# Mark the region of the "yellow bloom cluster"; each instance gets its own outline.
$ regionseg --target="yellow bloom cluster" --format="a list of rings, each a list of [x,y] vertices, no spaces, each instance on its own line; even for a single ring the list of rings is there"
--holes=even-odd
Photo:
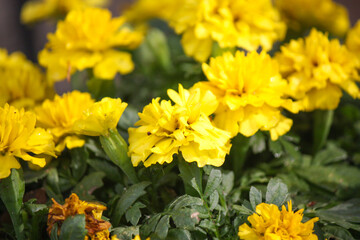
[[[84,10],[73,10],[67,15],[65,20],[58,23],[56,33],[47,35],[49,40],[46,46],[39,54],[39,61],[41,65],[47,68],[48,77],[55,81],[61,80],[78,70],[80,71],[89,68],[93,68],[93,73],[97,78],[106,79],[113,79],[117,73],[126,74],[132,71],[134,67],[130,53],[117,50],[114,48],[118,47],[130,49],[136,48],[141,42],[143,38],[143,32],[134,31],[125,25],[125,17],[112,18],[110,11],[104,9],[92,8],[88,8]]]
[[[53,93],[52,88],[47,83],[43,74],[40,69],[31,62],[20,52],[16,52],[9,55],[6,50],[0,48],[0,106],[4,106],[7,103],[18,108],[31,108],[43,101],[46,97],[51,97]]]
[[[31,0],[26,2],[22,8],[21,13],[21,21],[26,24],[27,24],[43,20],[47,18],[61,16],[72,10],[79,9],[84,9],[88,7],[100,7],[106,5],[108,2],[108,0]]]
[[[64,150],[65,146],[70,149],[83,146],[85,144],[85,140],[78,136],[73,128],[75,122],[83,117],[83,112],[93,105],[94,101],[91,97],[89,93],[81,93],[77,91],[73,91],[73,92],[65,94],[61,97],[57,95],[55,96],[54,100],[45,100],[42,106],[36,107],[35,110],[39,126],[48,130],[54,137],[56,145],[56,150],[59,154]]]
[[[313,29],[310,34],[304,39],[293,40],[288,44],[281,46],[281,52],[275,56],[279,63],[281,72],[284,78],[288,79],[288,94],[298,101],[304,111],[311,111],[315,109],[334,109],[338,106],[342,93],[341,88],[348,93],[354,98],[360,98],[360,92],[355,82],[359,80],[357,70],[360,66],[359,61],[355,55],[348,51],[346,47],[341,45],[338,39],[329,40],[327,35]]]
[[[140,235],[136,235],[133,239],[134,240],[141,240]],[[150,240],[150,238],[146,238],[146,240]]]
[[[239,234],[240,239],[247,240],[288,240],[292,239],[303,240],[317,240],[318,238],[314,233],[313,235],[314,222],[318,221],[318,218],[313,218],[305,223],[301,223],[303,216],[303,209],[298,210],[297,212],[293,212],[291,200],[288,203],[288,211],[284,205],[281,211],[279,209],[276,205],[263,203],[257,205],[256,212],[247,219],[251,225],[251,227],[245,223],[239,227],[238,236]]]
[[[87,235],[84,240],[90,239],[91,240],[110,240],[109,233],[110,223],[102,219],[102,212],[107,208],[100,204],[81,201],[78,196],[73,192],[70,197],[65,200],[65,204],[62,205],[58,203],[52,198],[53,204],[49,210],[47,225],[48,225],[47,230],[50,236],[53,226],[57,223],[59,227],[58,231],[58,235],[60,232],[62,223],[70,216],[74,216],[80,214],[84,214],[86,223],[85,227],[88,231]]]
[[[259,47],[267,51],[271,49],[274,42],[283,38],[285,34],[286,28],[285,23],[281,21],[279,12],[273,6],[271,0],[186,0],[182,1],[175,1],[177,8],[170,18],[170,24],[178,34],[182,34],[182,43],[185,53],[190,56],[201,62],[206,61],[210,55],[212,50],[213,42],[217,42],[221,48],[229,48],[238,47],[243,48],[249,51],[256,51]]]
[[[172,162],[174,154],[181,152],[184,159],[188,162],[196,162],[199,168],[207,165],[220,166],[224,163],[225,155],[230,151],[230,133],[219,129],[212,124],[208,116],[213,113],[217,106],[215,96],[210,91],[200,94],[200,89],[193,89],[189,92],[180,85],[178,93],[173,90],[168,90],[168,95],[175,104],[173,106],[170,101],[160,100],[159,98],[153,99],[152,103],[144,107],[143,112],[139,113],[140,119],[135,125],[140,126],[137,128],[129,128],[129,155],[134,166],[137,166],[140,162],[144,162],[145,167],[158,163],[160,164]]]
[[[55,156],[54,149],[54,144],[52,136],[43,129],[35,127],[36,122],[36,118],[35,114],[31,112],[27,112],[23,109],[19,110],[12,106],[5,104],[5,106],[0,108],[0,165],[1,163],[0,172],[0,179],[10,176],[11,168],[15,168],[17,169],[21,167],[17,159],[15,158],[20,158],[33,164],[44,167],[46,163],[45,159],[45,155]]]
[[[294,30],[299,31],[303,27],[307,28],[316,27],[329,32],[337,36],[343,36],[348,30],[350,26],[350,22],[347,10],[345,7],[331,0],[275,0],[275,5],[280,11],[283,16],[288,23],[288,26]]]
[[[350,51],[355,54],[356,54],[359,59],[360,59],[360,20],[358,20],[356,24],[348,33],[346,39],[346,45],[349,50]]]
[[[89,93],[83,93],[76,91],[60,96],[56,95],[54,100],[47,100],[40,106],[35,109],[38,120],[38,125],[48,130],[53,135],[57,145],[56,148],[57,153],[61,153],[64,149],[66,147],[70,149],[83,146],[85,142],[81,135],[93,136],[106,135],[108,134],[109,129],[115,129],[120,118],[127,105],[119,99],[104,98],[99,102],[95,102],[91,97]]]
[[[250,52],[246,56],[244,52],[237,51],[234,57],[229,51],[216,58],[211,58],[210,64],[203,63],[203,71],[209,81],[199,82],[194,86],[206,90],[210,90],[217,98],[220,103],[215,113],[214,124],[220,128],[230,132],[234,137],[238,132],[248,137],[254,134],[259,130],[266,131],[270,131],[271,139],[275,140],[280,136],[289,131],[292,125],[292,120],[285,117],[281,114],[282,107],[294,112],[298,111],[290,99],[286,99],[286,93],[288,89],[286,82],[281,76],[277,62],[264,52],[259,54],[255,52]]]

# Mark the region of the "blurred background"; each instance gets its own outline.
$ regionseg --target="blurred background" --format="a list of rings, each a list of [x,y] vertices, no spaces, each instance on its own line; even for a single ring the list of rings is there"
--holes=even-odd
[[[0,0],[0,48],[6,48],[9,53],[16,51],[20,51],[25,53],[30,60],[37,62],[37,54],[44,46],[46,42],[46,33],[55,31],[55,21],[40,22],[32,26],[25,26],[20,23],[20,11],[21,7],[26,0]],[[351,20],[352,25],[360,18],[360,0],[335,0],[347,7]],[[134,0],[112,0],[110,8],[115,16],[119,15],[124,8],[130,4]]]

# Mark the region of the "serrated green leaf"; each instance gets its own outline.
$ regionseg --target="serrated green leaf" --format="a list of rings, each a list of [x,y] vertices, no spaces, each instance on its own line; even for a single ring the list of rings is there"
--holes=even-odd
[[[208,219],[205,219],[201,221],[199,225],[201,227],[205,229],[209,230],[213,232],[217,232],[216,226],[214,222]]]
[[[184,207],[198,205],[202,205],[203,203],[202,199],[195,197],[194,197],[187,195],[182,195],[176,199],[169,205],[168,209],[173,209],[174,211],[180,209]]]
[[[59,236],[59,240],[84,240],[85,237],[87,233],[87,231],[85,227],[85,215],[81,214],[79,215],[71,216],[66,219],[63,223],[61,227],[60,235]]]
[[[128,208],[133,204],[134,204],[137,199],[145,194],[146,194],[145,188],[149,186],[152,183],[148,182],[140,182],[142,183],[135,184],[130,187],[125,191],[122,194],[116,205],[115,209],[114,209],[112,218],[112,223],[114,226],[118,226],[120,222],[121,218]]]
[[[125,214],[126,220],[132,224],[132,225],[136,226],[138,223],[141,216],[141,213],[140,209],[146,207],[145,205],[139,202],[137,202],[127,210]]]
[[[162,216],[158,223],[156,227],[155,232],[160,239],[165,239],[168,233],[168,232],[170,225],[169,223],[170,217],[169,215]]]
[[[192,178],[190,181],[192,188],[195,189],[200,196],[202,195],[202,193],[198,184],[195,178]]]
[[[130,227],[121,227],[113,228],[111,233],[112,237],[114,235],[116,235],[118,239],[125,240],[132,240],[134,236],[139,234],[139,226],[132,226]]]
[[[284,152],[284,150],[283,150],[281,142],[279,140],[277,141],[272,141],[270,138],[268,142],[269,149],[273,154],[275,158],[278,158],[282,156]]]
[[[160,214],[156,214],[150,218],[145,224],[141,226],[140,231],[143,234],[141,235],[149,236],[153,231],[154,233],[155,228],[157,225],[162,215]]]
[[[249,195],[249,199],[253,209],[256,209],[256,206],[262,202],[262,192],[260,191],[256,188],[252,186],[250,189]]]
[[[326,216],[334,218],[340,218],[343,220],[350,222],[356,223],[360,223],[360,199],[351,199],[351,200],[341,203],[329,209],[323,210],[319,210],[318,212],[326,215]]]
[[[22,176],[22,169],[17,170],[12,168],[10,176],[6,178],[0,180],[0,197],[4,204],[11,218],[14,228],[17,240],[24,240],[24,224],[21,215],[21,211],[24,193],[25,191],[25,183]]]
[[[284,204],[288,197],[288,189],[286,185],[279,179],[271,179],[268,184],[267,186],[266,197],[266,203],[274,204],[280,207],[280,206]]]
[[[297,147],[293,144],[288,141],[287,141],[283,138],[279,138],[279,140],[283,147],[286,153],[291,157],[297,162],[299,162],[301,159],[301,153],[299,152]]]
[[[92,194],[95,190],[103,186],[103,182],[102,180],[105,176],[105,172],[93,172],[86,176],[74,187],[73,192],[77,194],[78,195],[80,199],[89,200],[93,199]]]
[[[221,180],[222,176],[221,171],[217,169],[212,169],[209,176],[206,187],[204,193],[204,197],[208,197],[220,186],[222,179]]]
[[[173,212],[172,211],[171,216],[177,228],[181,228],[188,229],[193,228],[197,222],[198,215],[195,211],[188,208],[184,208]],[[194,214],[193,216],[192,218],[192,214]]]
[[[201,196],[202,192],[202,170],[198,167],[197,167],[196,163],[189,163],[184,160],[181,155],[178,155],[179,163],[180,177],[182,178],[185,188],[187,194],[192,195],[196,195],[196,192]],[[192,179],[194,179],[194,183],[191,183]],[[192,189],[195,189],[196,191],[197,192],[193,191]]]
[[[230,193],[234,186],[234,178],[235,180],[234,172],[230,171],[226,172],[223,172],[222,177],[222,183],[223,191],[223,195],[226,196]]]

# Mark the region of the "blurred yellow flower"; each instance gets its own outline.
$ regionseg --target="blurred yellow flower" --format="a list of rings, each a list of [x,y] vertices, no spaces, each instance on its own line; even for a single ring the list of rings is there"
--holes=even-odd
[[[47,229],[49,236],[51,232],[53,227],[57,223],[59,227],[58,234],[60,233],[62,223],[70,216],[74,216],[80,214],[84,214],[86,223],[85,227],[88,231],[87,235],[84,240],[90,239],[93,240],[110,240],[109,233],[108,229],[112,226],[108,221],[102,220],[102,212],[107,208],[100,204],[81,201],[78,196],[73,192],[70,197],[65,200],[65,204],[62,205],[58,203],[52,198],[53,204],[50,208],[48,216],[47,225],[48,225]]]
[[[170,24],[178,34],[182,34],[182,43],[185,53],[190,56],[201,62],[206,61],[211,54],[213,43],[216,41],[221,48],[233,48],[238,47],[243,48],[249,51],[255,51],[260,47],[266,51],[270,50],[275,41],[283,39],[286,29],[285,23],[281,21],[279,12],[273,6],[271,0],[259,0],[255,1],[249,0],[186,0],[173,3],[177,5],[176,11],[169,18]]]
[[[230,132],[234,137],[238,132],[247,137],[254,134],[259,130],[266,131],[270,131],[271,139],[275,140],[280,136],[289,131],[292,125],[292,120],[285,117],[280,113],[283,107],[291,111],[296,113],[298,110],[291,100],[286,97],[286,93],[288,89],[286,82],[281,76],[277,62],[264,52],[259,54],[255,52],[250,52],[246,56],[244,52],[237,51],[234,57],[229,51],[216,58],[211,58],[209,65],[203,62],[203,71],[209,81],[200,82],[194,85],[204,90],[210,90],[217,98],[220,104],[215,113],[215,117],[214,122],[216,126]]]
[[[313,232],[314,224],[319,218],[313,218],[304,223],[301,222],[303,217],[303,208],[293,213],[291,200],[288,203],[288,211],[283,204],[281,212],[275,204],[260,203],[256,208],[256,213],[246,218],[251,225],[251,227],[245,223],[240,226],[238,234],[239,238],[245,240],[283,240],[287,239],[308,240],[317,240],[318,238]]]
[[[56,95],[54,100],[47,100],[40,106],[35,108],[36,116],[37,114],[38,125],[48,130],[53,135],[55,140],[57,153],[60,153],[64,150],[65,146],[70,149],[83,146],[85,144],[85,140],[78,136],[73,128],[76,121],[83,118],[83,112],[92,106],[94,102],[89,93],[82,93],[74,90],[73,92],[65,94],[61,96]]]
[[[109,129],[115,129],[120,118],[122,114],[127,106],[127,103],[122,102],[121,99],[114,99],[106,97],[99,102],[97,102],[90,107],[90,108],[83,112],[83,119],[78,120],[74,124],[74,129],[78,134],[91,136],[108,135]]]
[[[190,162],[196,162],[199,168],[207,165],[220,166],[223,164],[226,154],[228,154],[231,146],[229,142],[230,138],[230,133],[216,128],[211,122],[208,116],[216,109],[216,97],[208,91],[201,95],[199,89],[194,89],[190,91],[183,89],[182,85],[179,85],[179,92],[169,89],[167,94],[176,105],[172,105],[170,101],[160,100],[159,98],[153,99],[152,103],[144,107],[143,112],[139,114],[140,119],[136,124],[137,128],[129,128],[129,155],[134,166],[137,166],[140,162],[144,162],[145,167],[158,163],[160,164],[172,162],[174,154],[181,152],[185,161]]]
[[[313,29],[310,34],[304,39],[293,40],[281,47],[281,51],[274,56],[278,60],[280,67],[280,71],[287,80],[289,85],[288,94],[298,101],[304,111],[311,111],[315,109],[334,109],[338,106],[342,93],[341,88],[354,98],[360,98],[360,92],[355,82],[360,80],[357,71],[360,66],[359,61],[355,55],[348,51],[346,47],[341,45],[338,39],[329,40],[327,35]]]
[[[346,45],[349,50],[350,51],[355,54],[356,54],[359,59],[360,59],[360,20],[358,20],[354,27],[348,32],[346,39]]]
[[[170,19],[171,16],[178,8],[180,4],[181,6],[182,0],[155,0],[157,1],[151,0],[137,0],[124,11],[123,14],[128,20],[128,21],[136,23],[141,23],[150,19],[155,18],[166,19],[164,20]]]
[[[347,10],[345,7],[331,0],[275,0],[275,5],[280,11],[283,17],[287,22],[289,27],[296,31],[300,31],[302,27],[308,28],[315,27],[331,33],[337,36],[344,36],[348,30],[350,26],[350,21]]]
[[[89,7],[99,7],[107,5],[108,0],[31,0],[26,2],[23,6],[21,10],[21,22],[27,24],[32,23],[50,18],[55,18],[59,16],[64,16],[68,12],[72,10],[79,9],[83,9]]]
[[[20,52],[15,52],[9,55],[5,49],[0,49],[0,85],[1,83],[0,92],[0,106],[4,106],[7,103],[16,107],[17,108],[31,108],[40,103],[46,98],[53,96],[53,89],[46,81],[44,76],[39,67],[36,66],[31,62]]]
[[[0,179],[10,176],[11,168],[15,168],[17,169],[21,167],[17,159],[15,158],[19,158],[41,167],[44,167],[46,163],[44,155],[48,155],[55,156],[54,149],[54,144],[52,136],[42,128],[35,128],[36,120],[36,115],[31,112],[27,112],[23,109],[19,110],[12,106],[5,104],[5,106],[0,108],[0,161],[1,165],[0,170]]]
[[[140,235],[136,235],[133,239],[134,240],[141,240]],[[146,240],[150,240],[150,236],[149,238],[146,238]]]
[[[56,33],[48,35],[49,41],[43,50],[39,54],[39,61],[41,65],[47,68],[47,73],[49,78],[55,81],[62,80],[78,70],[80,71],[89,68],[93,68],[93,73],[95,77],[103,79],[113,79],[117,73],[126,74],[132,71],[134,67],[130,53],[117,50],[118,47],[129,49],[134,49],[141,43],[143,36],[143,32],[134,31],[125,25],[125,17],[112,18],[110,11],[104,9],[92,8],[88,8],[84,10],[73,10],[67,15],[65,20],[58,23]]]

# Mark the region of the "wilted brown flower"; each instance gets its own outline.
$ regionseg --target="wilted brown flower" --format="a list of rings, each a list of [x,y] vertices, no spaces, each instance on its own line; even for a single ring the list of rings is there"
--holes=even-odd
[[[112,225],[106,221],[101,219],[102,213],[107,208],[100,204],[94,203],[90,203],[85,201],[81,201],[78,196],[73,192],[70,197],[65,200],[65,204],[62,205],[58,203],[52,198],[53,204],[49,211],[47,225],[48,225],[47,230],[49,234],[50,234],[55,223],[57,223],[59,228],[58,235],[60,232],[61,226],[66,219],[70,216],[74,216],[80,214],[84,214],[85,216],[86,225],[85,227],[88,231],[87,235],[84,240],[90,239],[93,240],[110,240],[108,228]]]

